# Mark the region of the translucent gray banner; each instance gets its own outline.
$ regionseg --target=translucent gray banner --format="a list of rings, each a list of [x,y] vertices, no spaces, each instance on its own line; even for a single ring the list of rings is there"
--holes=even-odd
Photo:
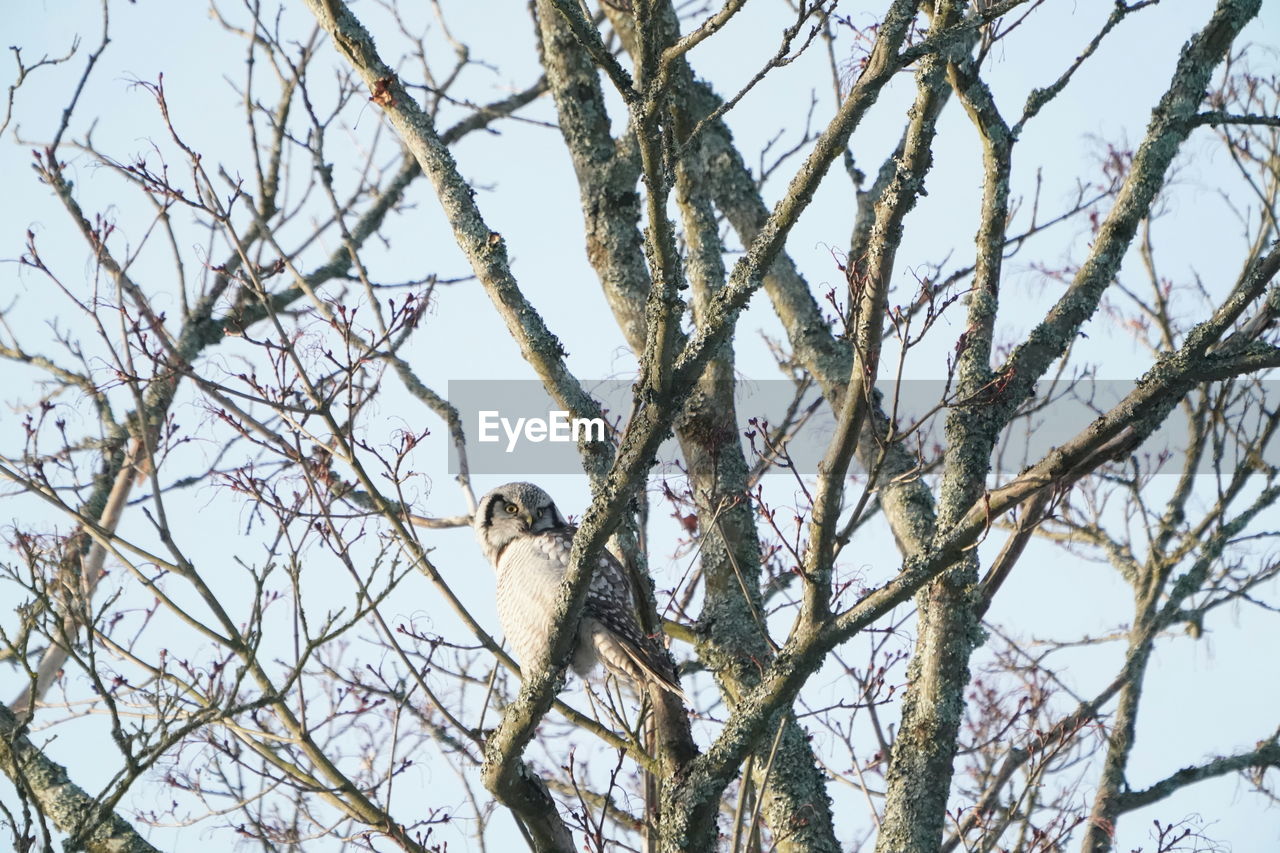
[[[453,380],[448,385],[449,400],[462,417],[469,472],[482,475],[525,476],[582,473],[578,445],[584,441],[614,441],[633,409],[633,383],[613,379],[583,384],[599,405],[603,418],[576,417],[555,402],[537,380]],[[739,439],[750,465],[775,460],[769,471],[814,475],[835,430],[834,416],[813,386],[802,390],[789,380],[739,380],[734,383],[733,396]],[[993,472],[1002,476],[1016,473],[1076,436],[1135,389],[1134,381],[1083,379],[1038,384],[1036,393],[1005,432],[993,460]],[[1214,447],[1200,462],[1201,471],[1228,470],[1259,461],[1280,463],[1280,440],[1262,441],[1268,414],[1280,401],[1280,383],[1271,380],[1193,390],[1192,402],[1218,413],[1206,421],[1206,428],[1215,433]],[[883,382],[876,389],[883,412],[894,421],[899,438],[924,466],[939,458],[945,446],[944,426],[948,410],[958,406],[983,406],[981,395],[971,400],[959,399],[952,384],[938,380]],[[1178,407],[1133,456],[1143,473],[1180,473],[1191,433],[1186,410]],[[677,442],[668,439],[658,453],[658,464],[674,464],[680,459]],[[449,444],[449,472],[459,472],[458,452]]]

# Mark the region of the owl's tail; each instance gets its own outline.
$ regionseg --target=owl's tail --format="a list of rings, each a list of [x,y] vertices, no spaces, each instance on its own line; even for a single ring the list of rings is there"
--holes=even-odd
[[[636,680],[638,684],[649,682],[676,696],[684,704],[688,704],[689,700],[680,684],[678,676],[671,668],[663,656],[653,655],[644,649],[633,648],[628,644],[623,645],[631,664],[642,676]]]
[[[648,648],[652,641],[645,642],[645,637],[630,638],[611,630],[597,620],[583,621],[598,660],[612,673],[631,682],[637,691],[643,693],[645,686],[651,684],[679,698],[682,703],[688,703],[688,699],[679,682],[678,676],[673,670],[666,655],[661,654],[659,650]]]

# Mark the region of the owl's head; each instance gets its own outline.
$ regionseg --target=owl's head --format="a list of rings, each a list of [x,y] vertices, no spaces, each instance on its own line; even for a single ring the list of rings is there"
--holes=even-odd
[[[518,537],[549,530],[566,527],[566,523],[549,495],[540,488],[530,483],[517,482],[504,485],[489,491],[479,502],[473,524],[477,537],[486,557],[492,564],[505,546]]]

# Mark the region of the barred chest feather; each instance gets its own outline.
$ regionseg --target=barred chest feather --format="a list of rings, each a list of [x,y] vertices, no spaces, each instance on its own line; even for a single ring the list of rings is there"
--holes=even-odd
[[[501,624],[518,662],[524,667],[532,665],[547,646],[552,626],[548,616],[552,609],[564,574],[564,566],[551,559],[545,548],[538,544],[544,537],[530,537],[512,541],[500,556],[497,575],[497,610]]]
[[[535,664],[548,647],[553,623],[550,618],[569,562],[572,531],[566,533],[556,532],[519,538],[509,543],[498,559],[496,602],[499,619],[515,657],[523,668]],[[587,674],[597,663],[595,644],[580,631],[572,667],[581,675]],[[605,563],[603,559],[592,580],[593,590],[607,581],[604,576]]]

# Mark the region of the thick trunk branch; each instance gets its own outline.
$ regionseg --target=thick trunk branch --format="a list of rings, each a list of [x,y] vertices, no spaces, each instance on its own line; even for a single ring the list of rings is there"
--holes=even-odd
[[[49,818],[57,828],[71,836],[66,849],[83,849],[89,853],[154,853],[157,849],[139,835],[135,828],[116,813],[105,808],[94,798],[70,780],[65,767],[53,761],[23,733],[23,726],[8,707],[0,704],[0,769],[23,794],[34,800],[41,813]]]

